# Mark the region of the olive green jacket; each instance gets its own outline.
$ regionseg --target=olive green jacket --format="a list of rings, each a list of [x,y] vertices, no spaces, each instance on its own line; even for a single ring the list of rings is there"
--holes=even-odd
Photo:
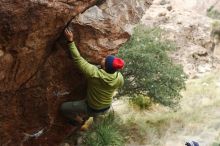
[[[120,72],[116,72],[113,74],[107,73],[105,70],[97,68],[96,66],[89,63],[82,57],[81,56],[77,48],[76,47],[74,42],[73,42],[69,44],[69,47],[74,63],[85,76],[87,79],[88,86],[87,91],[87,101],[89,106],[94,109],[98,110],[106,108],[110,106],[112,102],[112,99],[114,94],[117,89],[123,86],[124,82],[123,76]]]

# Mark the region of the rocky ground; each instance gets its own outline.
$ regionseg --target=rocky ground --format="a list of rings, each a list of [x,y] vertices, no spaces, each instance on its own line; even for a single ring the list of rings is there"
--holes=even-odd
[[[206,10],[215,2],[211,1],[199,1],[194,0],[189,2],[185,2],[177,0],[172,1],[164,0],[156,0],[146,12],[142,19],[142,23],[148,26],[155,27],[159,27],[165,30],[164,37],[165,38],[172,41],[177,45],[177,50],[170,55],[176,62],[182,64],[186,73],[192,78],[200,75],[200,73],[203,73],[219,67],[219,54],[213,54],[214,50],[220,49],[220,48],[213,48],[214,41],[211,35],[212,29],[212,24],[219,20],[214,20],[208,17],[202,12],[194,8],[197,7],[202,8]],[[206,5],[203,4],[207,2]]]

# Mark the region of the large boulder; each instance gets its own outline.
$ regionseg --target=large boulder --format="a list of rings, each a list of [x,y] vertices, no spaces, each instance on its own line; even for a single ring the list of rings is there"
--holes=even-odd
[[[0,0],[0,63],[0,145],[44,145],[53,146],[57,145],[71,132],[77,128],[68,125],[59,113],[59,107],[62,102],[70,100],[77,100],[85,97],[85,80],[81,73],[74,67],[65,42],[62,32],[66,26],[74,32],[75,40],[76,44],[79,49],[82,56],[92,63],[98,64],[101,58],[109,54],[116,54],[119,47],[130,38],[129,31],[130,26],[138,22],[145,9],[149,6],[151,1],[125,0],[110,0],[106,1],[98,0],[71,0],[67,1],[41,0],[17,0],[16,2],[12,0]]]

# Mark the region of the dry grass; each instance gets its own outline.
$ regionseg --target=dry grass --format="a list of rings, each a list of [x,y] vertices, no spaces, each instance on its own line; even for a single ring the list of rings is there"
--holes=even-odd
[[[217,72],[210,73],[203,76],[198,79],[189,80],[187,83],[187,87],[185,91],[182,92],[183,98],[181,102],[181,106],[182,108],[175,112],[167,109],[167,108],[156,105],[150,110],[146,111],[140,111],[136,109],[130,108],[127,104],[123,104],[115,109],[119,113],[126,124],[127,125],[128,133],[130,133],[127,138],[128,144],[138,146],[138,145],[157,146],[171,146],[169,145],[182,146],[187,141],[192,139],[199,142],[202,145],[209,146],[213,146],[220,143],[220,88],[220,71],[215,71]],[[127,109],[123,110],[120,109]]]

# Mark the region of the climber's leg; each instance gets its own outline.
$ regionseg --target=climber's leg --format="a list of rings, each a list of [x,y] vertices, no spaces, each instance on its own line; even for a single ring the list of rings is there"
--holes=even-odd
[[[89,117],[81,127],[81,130],[84,131],[88,130],[92,125],[94,122],[98,124],[100,122],[104,119],[104,115],[109,112],[110,107],[108,107],[104,109],[100,110],[96,110],[92,109],[88,106],[87,107],[87,112]]]
[[[65,102],[62,104],[60,109],[63,116],[67,118],[69,121],[69,122],[73,124],[73,123],[78,122],[80,125],[83,121],[83,118],[82,117],[86,115],[87,115],[87,105],[85,100],[79,100],[81,101]]]

